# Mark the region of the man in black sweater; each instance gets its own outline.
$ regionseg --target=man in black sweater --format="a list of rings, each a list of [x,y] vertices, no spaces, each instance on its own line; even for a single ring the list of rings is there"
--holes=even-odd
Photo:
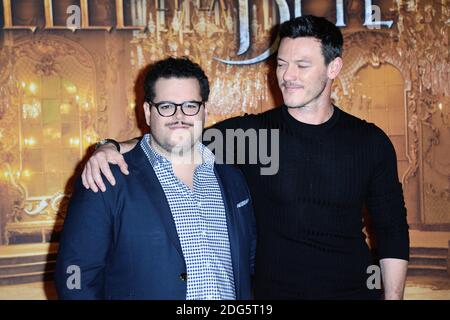
[[[381,299],[381,292],[376,284],[377,267],[373,267],[373,260],[363,232],[362,210],[366,207],[370,215],[378,251],[385,299],[402,299],[409,256],[409,235],[402,189],[398,177],[395,151],[389,139],[382,130],[341,110],[331,103],[332,83],[341,70],[343,38],[339,29],[324,18],[305,16],[282,23],[279,31],[281,40],[277,58],[277,77],[284,101],[284,106],[256,115],[247,115],[226,120],[213,127],[223,133],[232,129],[262,129],[277,133],[280,139],[267,144],[270,153],[279,155],[276,174],[263,175],[261,170],[268,163],[246,161],[239,165],[247,179],[253,199],[258,231],[255,277],[255,299]],[[84,186],[96,192],[105,189],[100,170],[114,186],[114,178],[109,169],[108,162],[117,164],[126,175],[127,169],[122,157],[111,143],[101,147],[88,162],[82,175]],[[122,153],[134,147],[136,140],[121,143]],[[233,147],[224,151],[239,157]],[[250,151],[252,144],[247,142],[244,152]]]

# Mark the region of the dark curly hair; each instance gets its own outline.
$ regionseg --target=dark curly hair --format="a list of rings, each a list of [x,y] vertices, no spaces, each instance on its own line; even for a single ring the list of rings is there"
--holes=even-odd
[[[202,101],[207,101],[209,96],[210,90],[208,79],[201,67],[186,57],[178,58],[171,57],[158,61],[148,67],[144,83],[145,101],[150,102],[155,98],[154,86],[158,79],[163,78],[194,78],[198,80],[200,87],[200,92]]]

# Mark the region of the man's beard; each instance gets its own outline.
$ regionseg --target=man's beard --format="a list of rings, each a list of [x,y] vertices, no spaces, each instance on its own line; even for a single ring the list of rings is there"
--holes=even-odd
[[[299,105],[289,105],[284,102],[285,106],[289,108],[294,108],[298,109],[307,107],[311,102],[318,99],[323,93],[326,88],[328,81],[328,77],[325,76],[321,81],[321,88],[319,93],[315,95],[315,96],[304,103],[303,103]],[[283,85],[284,87],[284,84]]]
[[[155,141],[163,150],[169,154],[175,155],[178,156],[182,156],[187,153],[189,153],[196,143],[194,140],[194,137],[191,136],[190,139],[182,142],[173,144],[169,142],[166,143],[162,141],[158,141],[156,138]]]
[[[195,152],[195,147],[201,140],[201,135],[196,139],[195,128],[194,131],[191,135],[190,133],[188,139],[184,139],[184,136],[178,143],[177,138],[173,139],[158,139],[158,137],[153,134],[153,139],[159,149],[161,149],[168,155],[170,155],[176,158],[191,154],[193,152]],[[170,127],[172,125],[179,124],[194,128],[199,125],[203,128],[204,122],[196,122],[192,123],[183,121],[175,121],[167,124],[166,123],[166,127]]]

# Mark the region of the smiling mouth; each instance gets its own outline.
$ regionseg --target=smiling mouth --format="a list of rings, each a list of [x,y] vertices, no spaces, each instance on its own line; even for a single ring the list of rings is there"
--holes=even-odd
[[[286,88],[287,89],[296,89],[303,88],[303,85],[297,84],[298,83],[288,82],[282,82],[282,87]]]
[[[284,90],[288,92],[292,92],[297,91],[303,89],[303,87],[301,86],[284,86]]]

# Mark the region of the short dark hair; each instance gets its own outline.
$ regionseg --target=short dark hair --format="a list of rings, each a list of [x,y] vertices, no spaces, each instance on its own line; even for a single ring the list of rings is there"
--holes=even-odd
[[[161,78],[193,78],[198,79],[202,101],[207,101],[209,96],[210,88],[208,79],[201,67],[186,57],[177,58],[173,57],[170,57],[156,62],[148,67],[144,83],[145,101],[150,102],[155,98],[154,84]]]
[[[312,37],[321,41],[322,47],[322,53],[325,59],[325,64],[327,65],[337,57],[341,57],[343,48],[343,37],[340,29],[333,24],[333,23],[322,17],[318,17],[311,15],[307,15],[295,18],[281,24],[279,28],[279,33],[280,39],[287,38]]]

